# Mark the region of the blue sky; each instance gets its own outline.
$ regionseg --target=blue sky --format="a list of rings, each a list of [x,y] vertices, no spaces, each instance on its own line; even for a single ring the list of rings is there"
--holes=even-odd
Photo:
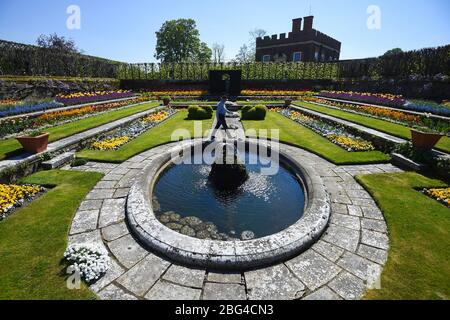
[[[129,0],[125,1],[113,0],[41,0],[37,1],[23,0],[0,0],[0,39],[33,44],[38,36],[55,32],[75,40],[78,46],[88,54],[128,62],[147,62],[154,61],[154,52],[156,41],[155,33],[166,19],[191,18],[196,20],[201,35],[201,39],[211,45],[215,42],[224,44],[226,48],[226,59],[234,58],[240,46],[249,40],[248,32],[255,28],[265,29],[270,35],[291,31],[291,19],[309,15],[311,6],[315,18],[313,27],[343,42],[341,59],[372,57],[380,55],[389,49],[397,47],[407,50],[450,44],[449,0],[293,0]],[[66,26],[68,16],[66,12],[68,5],[78,5],[81,10],[81,30],[68,30]],[[381,30],[368,30],[366,23],[369,16],[366,11],[369,5],[377,5],[381,10]]]

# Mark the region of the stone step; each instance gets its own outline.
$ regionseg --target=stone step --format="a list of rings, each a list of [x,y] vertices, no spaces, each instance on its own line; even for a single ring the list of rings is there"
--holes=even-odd
[[[48,170],[57,169],[62,167],[66,164],[73,161],[75,157],[75,152],[68,152],[60,155],[48,161],[42,163],[42,166],[44,170]]]

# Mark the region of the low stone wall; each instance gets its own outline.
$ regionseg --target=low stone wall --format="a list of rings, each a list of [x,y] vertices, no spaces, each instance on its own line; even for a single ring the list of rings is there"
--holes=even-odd
[[[119,81],[112,79],[88,79],[70,80],[48,79],[22,79],[18,78],[4,79],[0,79],[0,99],[14,99],[19,100],[32,98],[37,99],[51,98],[61,93],[80,92],[90,91],[115,90],[119,89]]]

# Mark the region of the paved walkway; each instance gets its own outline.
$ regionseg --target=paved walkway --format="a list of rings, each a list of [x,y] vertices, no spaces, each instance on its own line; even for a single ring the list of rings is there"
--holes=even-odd
[[[40,154],[33,155],[25,153],[8,159],[9,160],[0,161],[0,172],[8,168],[16,167],[16,166],[36,160],[44,153],[60,151],[80,144],[83,142],[93,138],[100,134],[113,130],[126,124],[137,120],[140,118],[157,111],[165,107],[158,107],[123,118],[97,127],[68,137],[51,143],[48,145],[48,149],[44,152]],[[129,106],[127,108],[143,104],[149,102],[145,102]]]
[[[378,278],[387,259],[389,244],[386,225],[383,215],[372,198],[354,179],[355,174],[364,174],[402,172],[391,164],[351,166],[336,166],[313,154],[291,146],[281,145],[281,149],[299,162],[312,163],[323,181],[332,201],[332,210],[330,226],[320,240],[304,253],[293,259],[268,268],[234,274],[217,273],[212,270],[197,270],[174,264],[166,259],[144,249],[131,235],[125,221],[125,204],[129,189],[142,170],[162,153],[168,151],[174,144],[164,145],[138,155],[119,165],[99,163],[89,163],[75,170],[104,172],[106,175],[88,195],[81,205],[73,221],[70,233],[69,243],[95,243],[106,248],[110,253],[112,264],[106,275],[90,288],[102,299],[110,300],[127,299],[149,299],[228,300],[295,299],[318,300],[360,299],[366,291],[368,279]]]

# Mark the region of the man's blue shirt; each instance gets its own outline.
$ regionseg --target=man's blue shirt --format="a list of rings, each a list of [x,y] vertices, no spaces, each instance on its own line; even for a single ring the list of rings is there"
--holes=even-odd
[[[230,112],[226,107],[226,102],[221,101],[217,106],[217,117],[219,117],[219,115],[225,115]]]

